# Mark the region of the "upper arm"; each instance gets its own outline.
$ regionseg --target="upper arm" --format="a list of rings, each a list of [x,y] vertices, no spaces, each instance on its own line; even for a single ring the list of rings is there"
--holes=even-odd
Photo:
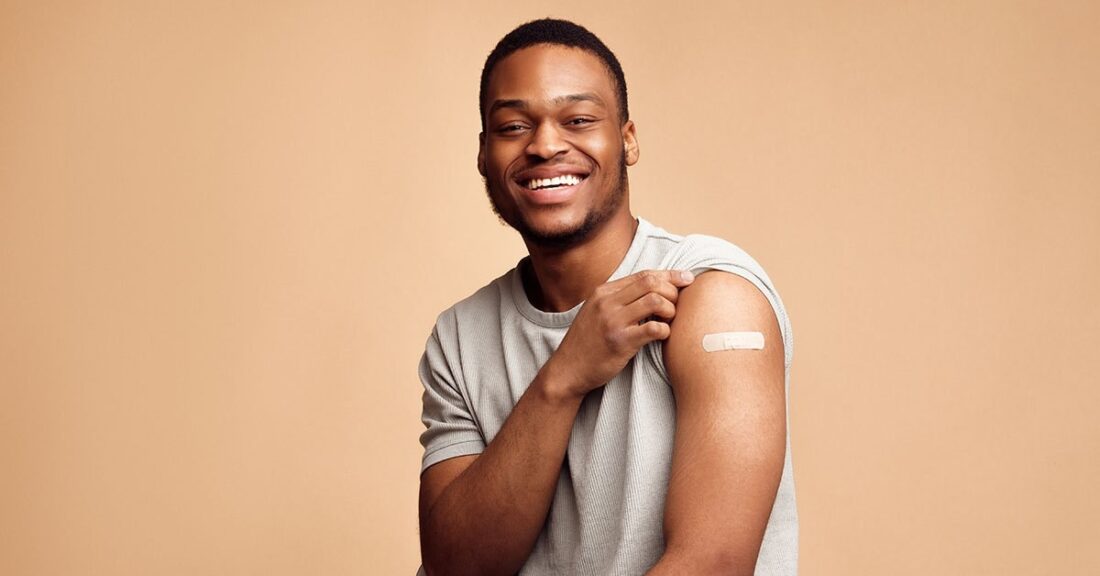
[[[752,282],[731,273],[711,272],[702,274],[680,294],[670,336],[664,346],[664,360],[676,401],[676,427],[672,471],[666,505],[665,530],[668,551],[712,565],[751,575],[780,481],[786,447],[786,425],[783,339],[774,310],[762,292]],[[765,344],[762,350],[703,351],[702,340],[705,334],[735,331],[762,332]]]
[[[419,438],[425,450],[423,463],[425,467],[420,477],[419,516],[422,534],[431,509],[447,487],[472,464],[485,447],[484,440],[458,384],[455,373],[448,359],[438,325],[428,339],[418,370],[424,393],[422,397],[422,420],[426,428]]]
[[[448,459],[437,463],[424,470],[420,478],[419,503],[419,516],[422,529],[434,504],[446,488],[475,461],[478,455],[467,455]]]
[[[431,506],[442,492],[485,448],[485,442],[457,382],[437,330],[430,336],[419,365],[419,377],[424,388],[421,419],[425,426],[419,441],[424,447],[423,468],[420,480],[420,518],[423,523]]]

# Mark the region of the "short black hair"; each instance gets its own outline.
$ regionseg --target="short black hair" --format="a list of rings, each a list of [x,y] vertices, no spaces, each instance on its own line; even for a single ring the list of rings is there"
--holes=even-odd
[[[534,45],[547,44],[577,48],[593,54],[603,62],[616,88],[621,123],[625,123],[629,117],[625,76],[618,60],[609,48],[595,35],[584,27],[566,20],[546,18],[528,22],[517,27],[500,40],[489,55],[484,65],[480,78],[479,107],[483,128],[485,124],[485,99],[491,73],[500,61],[517,51]]]

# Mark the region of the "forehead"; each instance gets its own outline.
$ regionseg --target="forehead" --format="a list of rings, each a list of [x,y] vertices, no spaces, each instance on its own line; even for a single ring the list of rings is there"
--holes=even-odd
[[[598,57],[582,49],[558,45],[535,45],[517,51],[498,62],[491,74],[486,93],[486,105],[498,100],[524,100],[531,101],[544,100],[549,101],[559,97],[573,94],[596,93],[602,98],[609,108],[617,108],[614,85],[609,70]]]

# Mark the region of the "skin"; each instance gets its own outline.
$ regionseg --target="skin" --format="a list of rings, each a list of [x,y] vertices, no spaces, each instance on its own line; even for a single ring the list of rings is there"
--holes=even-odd
[[[490,78],[485,132],[481,133],[478,162],[492,202],[501,218],[521,232],[530,254],[524,282],[533,304],[547,311],[564,311],[584,302],[562,343],[533,380],[500,431],[481,454],[448,459],[429,468],[421,476],[420,513],[422,559],[428,574],[515,574],[527,559],[548,514],[574,420],[584,396],[618,374],[646,343],[666,339],[665,358],[677,401],[676,442],[665,519],[667,550],[651,574],[751,573],[781,473],[784,450],[783,354],[775,316],[759,291],[746,281],[726,273],[706,273],[697,281],[689,272],[646,271],[606,283],[630,246],[636,222],[629,209],[629,192],[623,168],[638,161],[638,145],[633,122],[620,122],[613,81],[599,58],[578,49],[541,44],[520,50],[500,62]],[[701,355],[702,331],[761,330],[770,346],[763,354]],[[530,193],[523,184],[530,178],[565,171],[584,174],[584,181],[559,199]]]
[[[664,359],[676,400],[676,427],[672,467],[664,521],[666,553],[649,574],[654,576],[676,574],[725,574],[752,575],[782,474],[786,439],[786,426],[783,341],[773,309],[759,289],[742,277],[722,272],[702,273],[693,285],[681,291],[676,319],[664,347]],[[700,344],[704,334],[729,331],[758,331],[764,334],[765,349],[705,352]]]
[[[598,58],[579,49],[544,45],[520,50],[499,62],[491,77],[487,97],[485,130],[479,137],[478,169],[485,179],[492,206],[505,222],[520,231],[528,250],[535,278],[532,303],[548,311],[566,311],[585,299],[597,285],[603,283],[625,255],[634,234],[635,220],[629,209],[629,193],[624,166],[634,166],[640,154],[633,121],[621,122],[612,78]],[[521,182],[526,176],[563,170],[588,174],[571,201],[541,206],[530,201]],[[590,232],[565,246],[553,239],[571,236],[588,223]]]

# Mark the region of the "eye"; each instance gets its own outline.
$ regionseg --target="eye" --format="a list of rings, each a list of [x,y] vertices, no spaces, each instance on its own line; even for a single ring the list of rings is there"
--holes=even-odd
[[[500,126],[497,130],[499,133],[506,134],[516,133],[525,129],[524,125],[520,123],[510,123]]]
[[[577,117],[571,119],[566,122],[567,125],[576,126],[582,126],[596,122],[594,118],[584,117]]]

